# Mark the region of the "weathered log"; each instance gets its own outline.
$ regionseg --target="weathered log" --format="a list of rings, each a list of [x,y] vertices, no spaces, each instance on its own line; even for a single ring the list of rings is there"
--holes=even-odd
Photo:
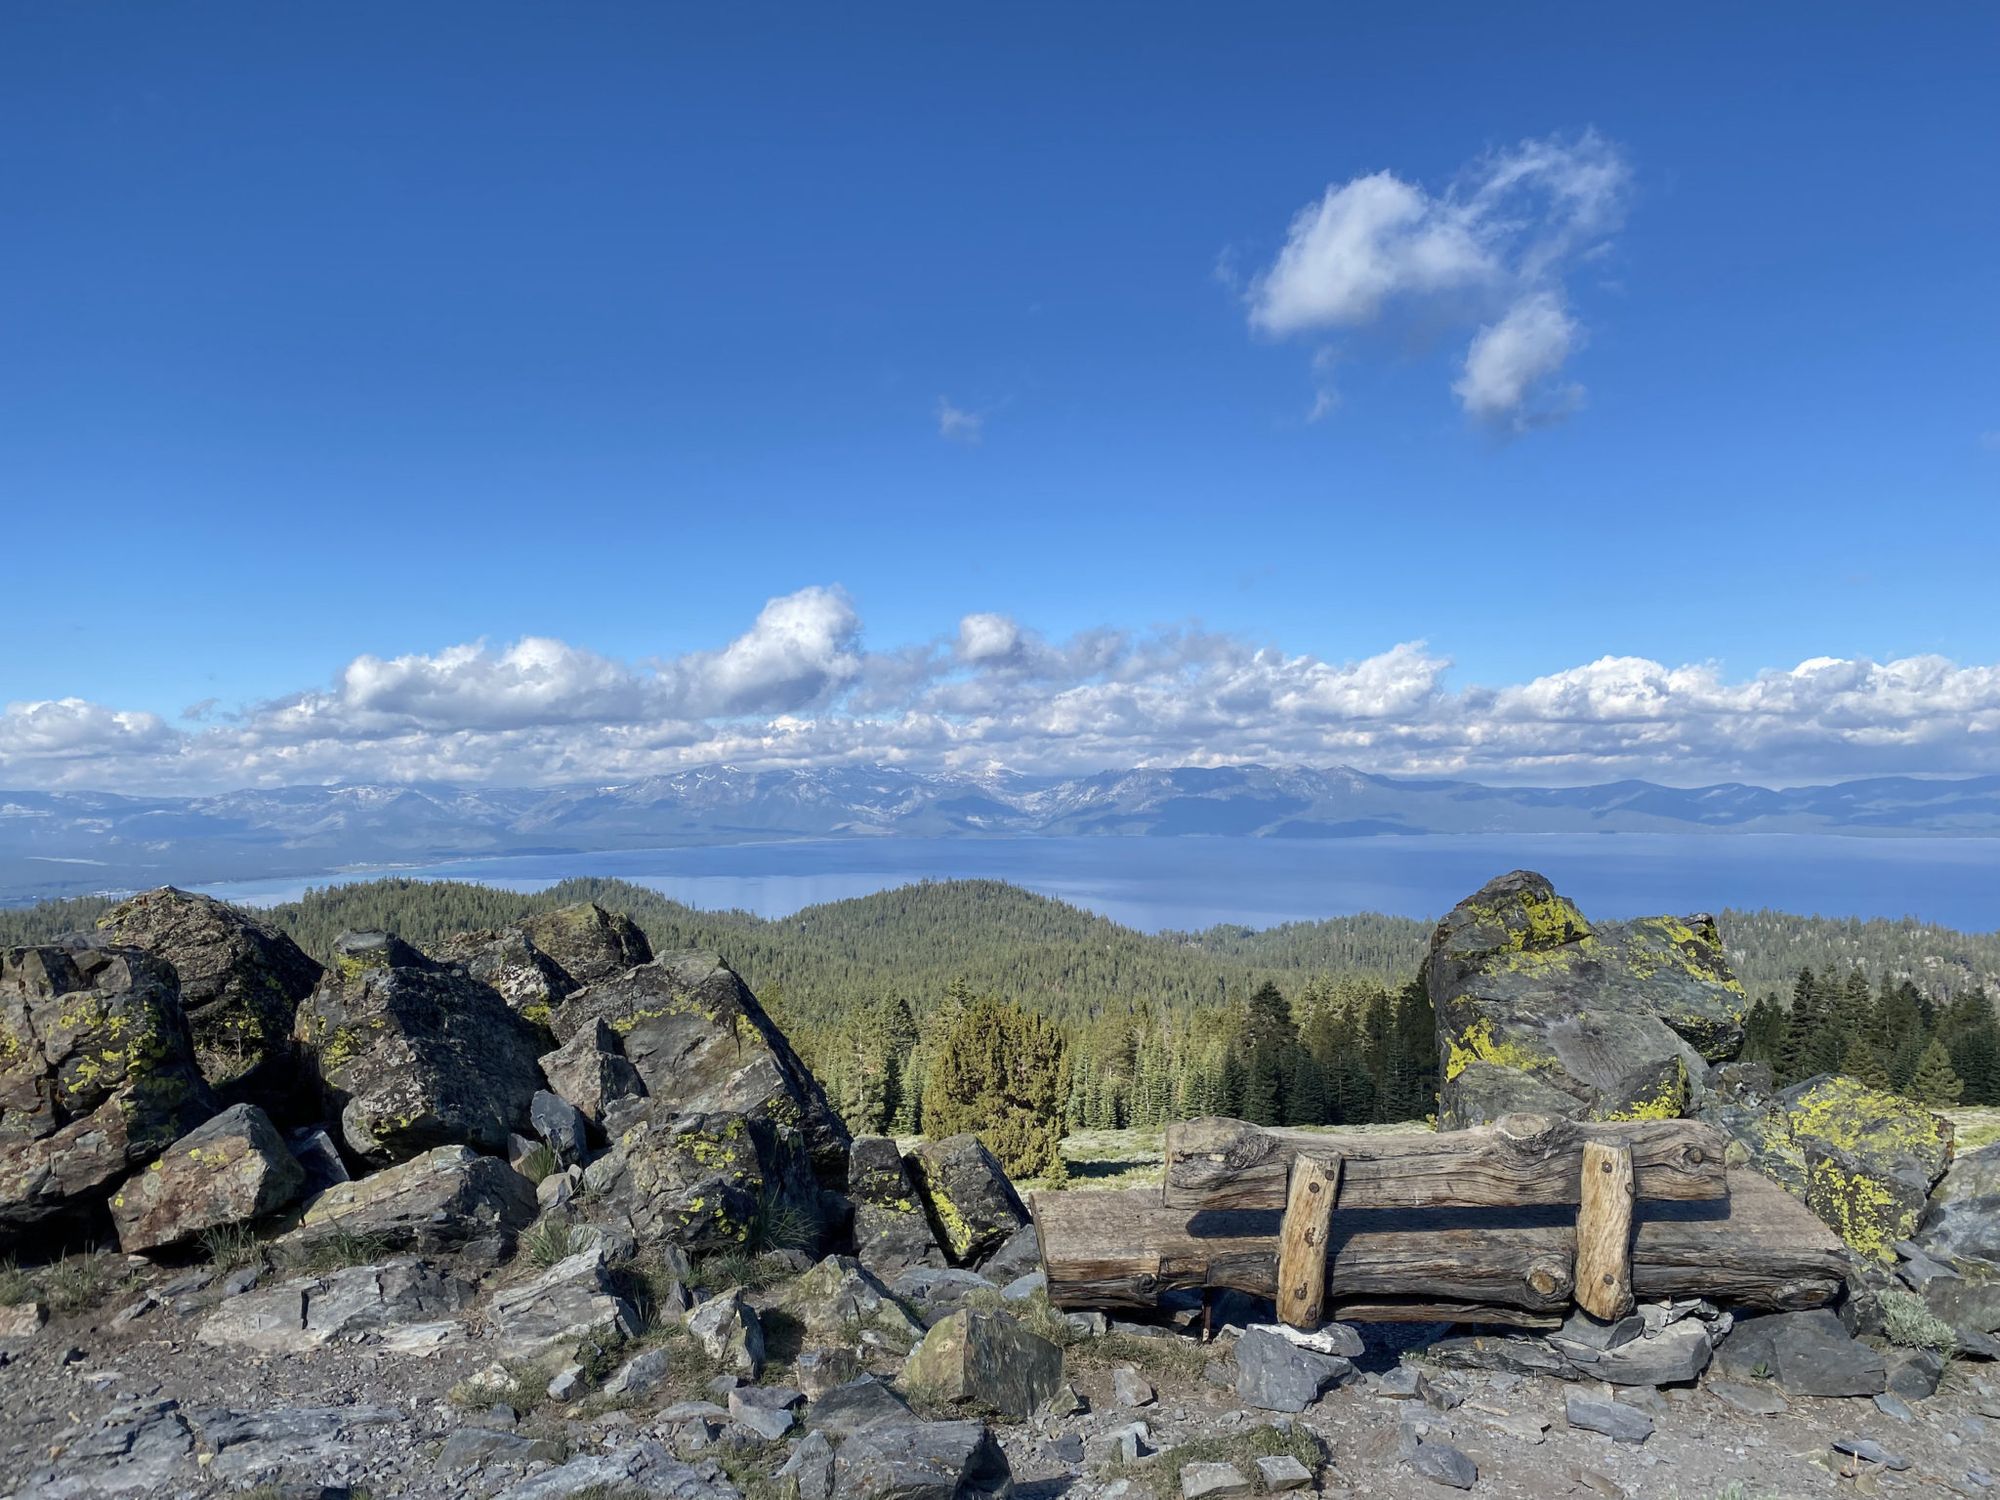
[[[1630,1148],[1592,1140],[1584,1145],[1581,1179],[1581,1201],[1577,1218],[1576,1304],[1599,1320],[1612,1321],[1631,1311],[1633,1304],[1630,1258],[1634,1204],[1634,1170]]]
[[[1327,1285],[1328,1233],[1340,1176],[1340,1159],[1336,1156],[1328,1161],[1301,1155],[1293,1163],[1287,1206],[1280,1232],[1278,1313],[1281,1320],[1297,1328],[1312,1329],[1321,1323]]]
[[[1379,1299],[1335,1304],[1325,1314],[1332,1321],[1386,1323],[1453,1323],[1511,1327],[1539,1331],[1552,1331],[1564,1326],[1564,1316],[1488,1304],[1429,1302],[1411,1299]]]
[[[1065,1306],[1148,1306],[1164,1291],[1209,1286],[1233,1288],[1276,1298],[1281,1215],[1266,1211],[1190,1212],[1162,1207],[1154,1191],[1036,1194],[1034,1209],[1052,1299]],[[1332,1216],[1326,1243],[1326,1294],[1334,1299],[1414,1296],[1437,1300],[1503,1304],[1547,1312],[1568,1306],[1574,1241],[1541,1225],[1492,1224],[1490,1210],[1348,1211],[1342,1206]]]
[[[1034,1209],[1051,1300],[1066,1308],[1151,1307],[1170,1290],[1216,1287],[1275,1295],[1280,1214],[1270,1211],[1193,1212],[1161,1206],[1156,1191],[1036,1193]],[[1329,1238],[1329,1298],[1333,1303],[1391,1299],[1514,1307],[1530,1312],[1558,1312],[1568,1300],[1576,1243],[1573,1215],[1561,1207],[1502,1210],[1355,1211],[1338,1206]],[[1702,1296],[1752,1307],[1792,1309],[1824,1305],[1837,1294],[1845,1264],[1839,1239],[1801,1204],[1757,1172],[1742,1168],[1728,1173],[1729,1195],[1716,1201],[1638,1204],[1631,1259],[1633,1290],[1641,1298]]]
[[[1584,1144],[1590,1140],[1631,1147],[1637,1195],[1642,1200],[1710,1200],[1727,1193],[1723,1136],[1711,1126],[1691,1120],[1580,1122],[1549,1115],[1516,1114],[1483,1127],[1463,1131],[1341,1134],[1261,1127],[1214,1116],[1168,1127],[1164,1203],[1177,1208],[1280,1210],[1285,1203],[1291,1163],[1298,1155],[1340,1156],[1343,1166],[1338,1209],[1412,1209],[1577,1204]]]

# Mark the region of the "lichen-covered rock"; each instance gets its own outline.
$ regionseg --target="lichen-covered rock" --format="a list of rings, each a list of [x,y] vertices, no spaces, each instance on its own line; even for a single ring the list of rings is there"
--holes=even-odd
[[[109,1206],[121,1249],[136,1254],[185,1243],[209,1228],[252,1222],[276,1212],[301,1196],[307,1175],[268,1116],[256,1106],[242,1102],[201,1124],[114,1191]]]
[[[1932,1194],[1916,1239],[1927,1254],[1950,1263],[1969,1274],[2000,1277],[2000,1142],[1958,1156]]]
[[[653,954],[643,932],[626,915],[614,914],[591,902],[538,913],[520,924],[529,940],[539,952],[552,959],[576,986],[589,986],[652,960]]]
[[[932,1327],[905,1366],[905,1384],[937,1400],[1003,1414],[1017,1421],[1025,1420],[1056,1394],[1063,1381],[1064,1360],[1061,1348],[1022,1327],[1015,1319],[1001,1312],[960,1309]]]
[[[1701,1102],[1700,1115],[1729,1134],[1731,1162],[1752,1165],[1804,1201],[1860,1255],[1872,1262],[1892,1262],[1895,1242],[1914,1238],[1931,1191],[1952,1159],[1952,1124],[1908,1098],[1872,1088],[1844,1076],[1822,1075],[1772,1095],[1767,1068],[1740,1064],[1718,1070],[1714,1087]]]
[[[445,1146],[355,1181],[333,1185],[307,1202],[299,1223],[279,1241],[282,1248],[300,1250],[334,1237],[368,1242],[389,1249],[440,1250],[492,1241],[505,1248],[537,1214],[534,1186],[500,1159],[480,1155],[462,1146]]]
[[[436,946],[435,954],[441,961],[464,968],[470,977],[493,989],[513,1010],[539,1026],[548,1027],[556,1005],[579,987],[579,982],[571,977],[558,962],[541,951],[523,928],[517,926],[457,933]]]
[[[287,1119],[296,1093],[291,1035],[297,1006],[317,985],[322,970],[290,937],[211,897],[165,887],[133,897],[99,918],[98,929],[113,943],[141,948],[170,963],[177,977],[181,1002],[192,1031],[197,1062],[222,1103],[253,1102],[280,1119]]]
[[[346,1147],[362,1160],[379,1165],[405,1160],[443,1144],[468,1144],[489,1152],[505,1151],[510,1133],[524,1126],[541,1078],[536,1058],[546,1048],[541,1030],[508,1008],[497,994],[459,969],[434,963],[394,937],[379,933],[347,933],[339,940],[335,965],[297,1013],[296,1033],[320,1082],[328,1111],[339,1118]]]
[[[1712,917],[1656,917],[1593,925],[1540,875],[1518,870],[1489,883],[1446,916],[1432,937],[1424,973],[1437,1020],[1441,1129],[1486,1123],[1504,1113],[1530,1110],[1597,1119],[1671,1118],[1687,1112],[1691,1074],[1733,1056],[1741,1044],[1747,997],[1731,971]]]
[[[955,1264],[966,1265],[997,1249],[1029,1221],[1028,1213],[1001,1165],[976,1136],[968,1133],[920,1144],[907,1159],[914,1184],[944,1248]]]
[[[816,1250],[819,1236],[816,1188],[798,1131],[741,1113],[719,1112],[673,1116],[650,1108],[621,1121],[610,1148],[584,1169],[584,1196],[590,1218],[627,1227],[641,1246],[675,1245],[696,1256],[766,1244],[796,1243]]]
[[[866,1345],[904,1355],[922,1338],[923,1328],[881,1282],[854,1258],[836,1255],[825,1258],[790,1284],[781,1295],[781,1304],[797,1320],[810,1342],[850,1346]]]
[[[1894,1242],[1911,1238],[1921,1219],[1932,1187],[1944,1174],[1953,1154],[1952,1123],[1902,1096],[1868,1088],[1850,1078],[1828,1075],[1803,1082],[1777,1096],[1791,1144],[1802,1157],[1805,1202],[1859,1254],[1884,1261],[1892,1260]]]
[[[152,1159],[215,1112],[215,1099],[194,1061],[192,1038],[169,964],[139,949],[46,947],[0,950],[0,1250],[43,1224],[100,1205],[113,1181]]]
[[[844,1174],[851,1137],[817,1081],[738,975],[713,953],[684,953],[663,957],[600,980],[567,999],[556,1011],[553,1028],[565,1044],[598,1021],[608,1025],[654,1101],[681,1114],[732,1111],[801,1131],[817,1170],[836,1180]]]
[[[542,1056],[538,1061],[552,1091],[576,1107],[593,1126],[603,1127],[606,1110],[621,1099],[644,1097],[646,1090],[637,1070],[624,1055],[615,1032],[600,1020],[578,1029],[558,1050]]]
[[[894,1139],[880,1136],[856,1137],[851,1148],[847,1175],[848,1195],[854,1206],[853,1237],[857,1258],[872,1274],[889,1281],[915,1266],[944,1267],[946,1261]]]

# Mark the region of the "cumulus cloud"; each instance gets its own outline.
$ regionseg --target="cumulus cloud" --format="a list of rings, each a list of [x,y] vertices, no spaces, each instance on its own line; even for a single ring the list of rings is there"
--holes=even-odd
[[[627,664],[560,640],[530,637],[501,648],[478,643],[389,658],[360,656],[332,675],[331,686],[181,724],[76,698],[10,703],[0,714],[0,787],[188,791],[342,781],[538,784],[628,779],[705,763],[783,766],[852,762],[1070,773],[1145,765],[1344,764],[1390,773],[1568,784],[1640,775],[1678,783],[1733,779],[1780,782],[1868,773],[2000,772],[2000,668],[1926,655],[1887,661],[1822,657],[1733,678],[1716,665],[1610,656],[1511,684],[1456,683],[1450,658],[1423,642],[1404,642],[1342,661],[1188,626],[1135,632],[1106,626],[1052,640],[1004,612],[970,612],[929,640],[870,646],[856,604],[836,588],[811,587],[768,601],[735,639],[669,659]]]
[[[1546,384],[1562,367],[1580,340],[1580,329],[1556,294],[1544,292],[1522,298],[1496,322],[1480,328],[1467,351],[1461,376],[1452,387],[1468,413],[1478,419],[1519,425],[1565,413],[1581,400],[1581,387],[1571,385],[1554,390]],[[1535,392],[1543,392],[1539,413],[1530,404]]]
[[[1335,184],[1294,216],[1282,249],[1246,289],[1250,326],[1275,338],[1362,328],[1389,322],[1430,330],[1453,327],[1474,329],[1455,391],[1468,414],[1482,421],[1521,427],[1532,414],[1544,420],[1574,406],[1581,388],[1554,381],[1583,338],[1564,286],[1572,267],[1602,250],[1622,219],[1630,172],[1619,150],[1592,131],[1573,138],[1532,139],[1478,159],[1435,193],[1385,169]],[[1315,418],[1329,409],[1329,386],[1316,381]]]

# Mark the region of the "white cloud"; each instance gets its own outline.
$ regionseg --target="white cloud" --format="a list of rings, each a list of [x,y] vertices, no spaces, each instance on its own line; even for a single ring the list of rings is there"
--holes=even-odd
[[[1592,131],[1571,139],[1532,139],[1472,162],[1450,185],[1435,193],[1384,170],[1333,185],[1293,218],[1283,248],[1247,289],[1250,324],[1275,337],[1366,327],[1394,319],[1419,328],[1477,327],[1455,390],[1468,413],[1479,420],[1521,425],[1532,406],[1546,419],[1574,404],[1572,385],[1550,399],[1543,391],[1581,341],[1580,328],[1567,307],[1564,280],[1574,263],[1601,250],[1621,220],[1630,172],[1617,149]],[[1328,388],[1321,382],[1313,416],[1328,410]]]
[[[1497,322],[1481,327],[1467,350],[1461,377],[1452,386],[1468,413],[1481,420],[1513,423],[1518,426],[1564,413],[1580,400],[1581,389],[1573,385],[1548,393],[1538,413],[1530,407],[1530,397],[1560,370],[1582,337],[1579,327],[1554,292],[1537,292],[1524,297],[1507,310]]]
[[[956,653],[961,660],[974,665],[1015,661],[1021,653],[1023,642],[1021,629],[1012,619],[1004,615],[991,613],[975,613],[964,616],[960,622]]]
[[[1053,642],[1004,613],[970,612],[932,640],[870,649],[855,604],[837,589],[813,587],[768,601],[743,633],[717,648],[647,663],[625,663],[546,637],[349,662],[324,689],[182,725],[73,698],[10,704],[0,714],[0,787],[82,786],[136,791],[204,790],[328,781],[422,781],[507,784],[618,780],[715,761],[771,766],[853,761],[1070,773],[1138,765],[1347,763],[1390,773],[1556,782],[1647,776],[1672,781],[1784,781],[1874,773],[2000,772],[2000,668],[1925,655],[1886,661],[1822,657],[1733,679],[1715,665],[1611,656],[1516,683],[1455,685],[1449,658],[1421,642],[1405,642],[1344,662],[1189,627],[1133,632],[1104,626]]]
[[[686,658],[684,704],[695,713],[705,715],[788,711],[808,707],[861,672],[858,642],[861,620],[845,594],[836,588],[810,587],[766,603],[750,630],[716,655]]]
[[[985,419],[982,414],[956,406],[948,398],[940,397],[937,404],[938,435],[945,440],[977,445],[982,440]]]
[[[17,701],[0,710],[0,765],[12,764],[17,757],[58,760],[79,756],[153,751],[174,744],[174,735],[161,717],[152,713],[115,710],[74,696],[57,700]]]
[[[353,660],[340,675],[337,698],[340,708],[363,718],[407,721],[426,728],[502,728],[546,722],[595,722],[634,717],[643,710],[645,694],[643,683],[628,669],[602,656],[545,637],[526,637],[500,652],[490,651],[483,642],[449,648],[434,655],[407,655],[385,660],[367,654]]]

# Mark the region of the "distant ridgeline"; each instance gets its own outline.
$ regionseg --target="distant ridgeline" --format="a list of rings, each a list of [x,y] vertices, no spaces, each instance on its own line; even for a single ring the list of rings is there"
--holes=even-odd
[[[527,914],[590,900],[634,918],[657,951],[699,947],[723,953],[776,1016],[857,1131],[916,1130],[941,1040],[975,997],[994,996],[1055,1020],[1066,1046],[1071,1127],[1143,1126],[1215,1112],[1270,1123],[1366,1122],[1417,1118],[1432,1110],[1438,1080],[1431,1004],[1414,979],[1431,932],[1429,923],[1370,914],[1269,928],[1147,935],[999,881],[924,883],[765,920],[743,912],[701,912],[625,882],[575,878],[533,896],[456,882],[375,881],[323,889],[263,914],[321,960],[342,930],[390,930],[426,949],[455,932],[503,926]],[[1832,920],[1763,911],[1721,914],[1731,964],[1760,1005],[1750,1024],[1745,1055],[1773,1062],[1781,1081],[1834,1069],[1914,1088],[1933,1040],[1953,1066],[1946,1077],[1932,1057],[1926,1088],[1958,1086],[1963,1103],[2000,1105],[2000,1061],[1989,992],[2000,989],[2000,934],[1964,934],[1913,922]],[[111,902],[85,898],[0,913],[0,947],[90,928]]]

